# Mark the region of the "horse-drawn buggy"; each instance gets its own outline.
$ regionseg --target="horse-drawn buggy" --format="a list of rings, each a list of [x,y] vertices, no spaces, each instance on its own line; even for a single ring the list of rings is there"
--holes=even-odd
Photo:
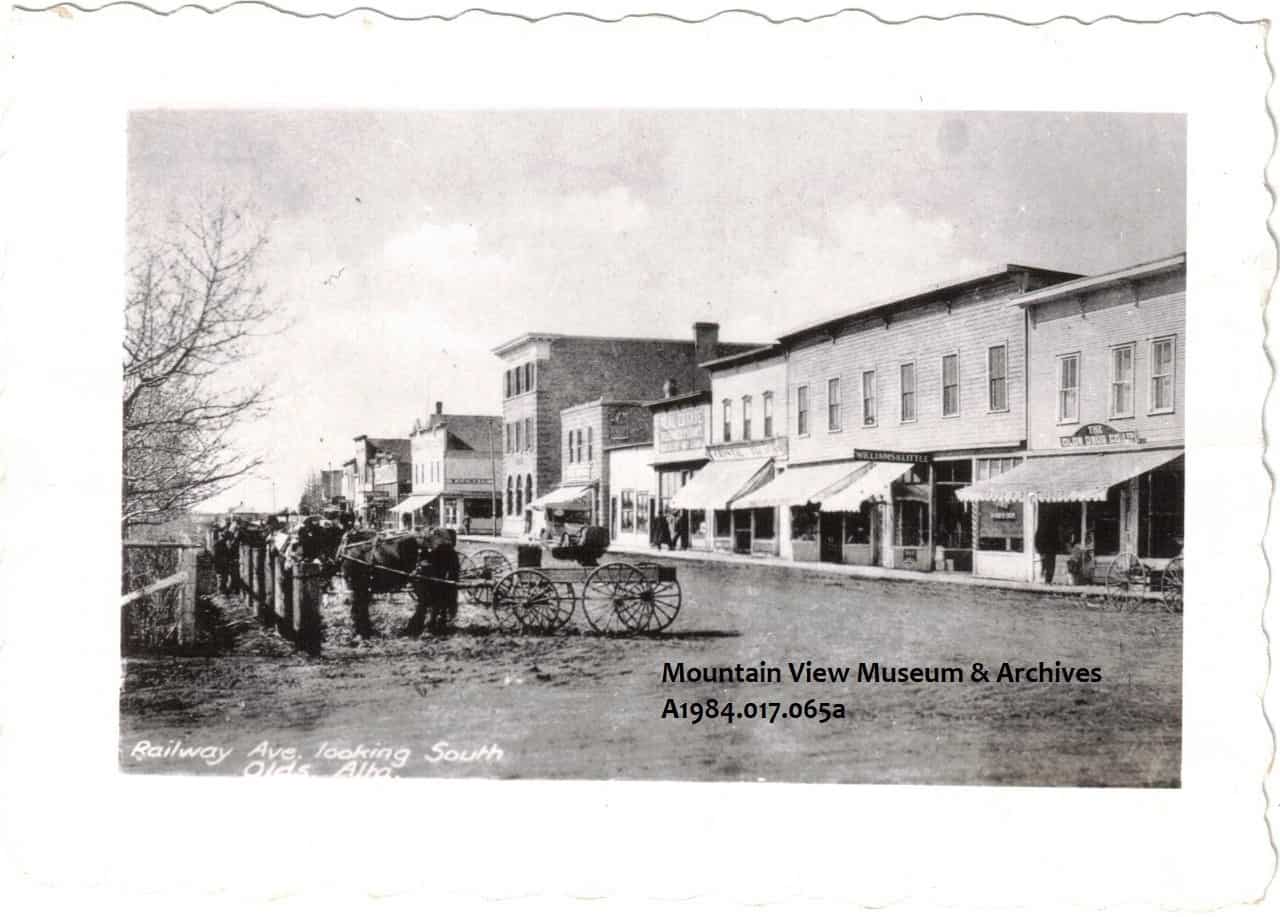
[[[1088,593],[1085,601],[1092,607],[1105,607],[1119,611],[1134,611],[1144,601],[1156,602],[1166,611],[1180,614],[1182,610],[1184,576],[1182,555],[1173,558],[1160,567],[1131,553],[1122,553],[1107,563],[1100,574],[1095,570],[1094,581],[1102,590]]]
[[[599,634],[654,634],[670,626],[680,611],[682,595],[675,567],[650,562],[598,564],[609,544],[605,530],[589,526],[578,537],[550,549],[555,565],[542,566],[542,545],[518,544],[516,566],[504,553],[487,547],[468,554],[440,548],[441,539],[452,540],[448,533],[349,533],[338,550],[338,560],[352,593],[353,617],[358,633],[368,622],[368,602],[371,594],[413,589],[431,610],[432,622],[438,622],[437,608],[444,604],[444,624],[452,617],[459,600],[487,610],[491,622],[500,629],[549,634],[567,625],[579,608],[589,627]]]

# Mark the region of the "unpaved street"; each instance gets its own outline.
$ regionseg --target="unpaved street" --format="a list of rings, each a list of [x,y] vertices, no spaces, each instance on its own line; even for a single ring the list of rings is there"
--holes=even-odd
[[[352,641],[342,589],[325,599],[325,655],[313,661],[255,624],[245,624],[232,652],[217,657],[128,659],[121,701],[121,767],[130,772],[242,774],[268,771],[334,775],[346,764],[380,766],[402,754],[394,776],[1055,785],[1175,786],[1179,783],[1181,618],[1150,609],[1128,614],[1086,609],[1075,600],[988,589],[815,576],[807,571],[690,561],[677,554],[685,606],[669,633],[657,637],[611,638],[592,636],[578,615],[565,632],[547,638],[493,632],[486,610],[464,605],[456,635],[415,640],[394,635],[412,611],[409,595],[375,604],[375,620],[383,637],[360,646]],[[1098,667],[1101,684],[875,684],[663,685],[662,665],[785,665],[808,660],[819,666],[854,666],[863,661],[897,666],[1046,665]],[[843,719],[692,720],[661,717],[667,700],[790,704],[811,699],[845,706]],[[215,764],[177,751],[215,747],[227,752]]]

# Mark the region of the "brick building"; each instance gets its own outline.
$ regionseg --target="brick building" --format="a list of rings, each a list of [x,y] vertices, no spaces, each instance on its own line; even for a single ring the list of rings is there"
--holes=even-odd
[[[410,494],[392,509],[401,527],[440,526],[483,534],[493,534],[500,519],[496,479],[501,460],[501,416],[444,414],[442,402],[436,402],[434,412],[423,421],[416,421],[410,435]]]
[[[1026,442],[1024,314],[1012,299],[1027,292],[1074,279],[1079,275],[1009,264],[981,274],[867,306],[780,336],[787,358],[788,448],[775,480],[731,504],[734,510],[776,508],[780,554],[794,559],[964,571],[974,570],[973,516],[956,492],[972,482],[977,461],[1001,461],[1021,454]]]
[[[1186,253],[1028,293],[1012,299],[1012,305],[1025,311],[1027,340],[1027,450],[1008,462],[977,462],[974,484],[958,494],[975,506],[980,573],[1015,579],[1070,581],[1065,560],[1071,544],[1090,545],[1097,565],[1104,565],[1120,553],[1131,553],[1156,568],[1181,552],[1184,505],[1185,317]]]
[[[641,402],[600,398],[564,409],[559,420],[563,435],[561,472],[555,487],[524,508],[533,514],[532,533],[537,534],[554,526],[557,519],[566,518],[575,523],[609,527],[616,510],[611,504],[608,450],[649,443],[651,434],[651,414]]]
[[[620,401],[647,401],[661,396],[665,382],[671,381],[682,391],[708,388],[706,372],[699,364],[715,358],[748,349],[755,345],[720,343],[717,323],[696,323],[693,340],[594,337],[528,332],[493,349],[504,365],[501,387],[503,401],[502,428],[503,458],[501,475],[505,534],[519,534],[533,529],[533,514],[528,508],[538,497],[550,492],[561,479],[565,436],[560,423],[563,409],[600,397]]]

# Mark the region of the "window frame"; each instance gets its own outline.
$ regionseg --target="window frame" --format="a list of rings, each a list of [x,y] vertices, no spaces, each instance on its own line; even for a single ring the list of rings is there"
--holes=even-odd
[[[874,369],[862,371],[861,378],[862,428],[877,428],[879,415],[878,404],[878,371]],[[868,422],[867,409],[868,401],[872,406],[872,416]],[[872,391],[869,398],[867,388],[868,377],[870,377]]]
[[[842,380],[840,376],[835,376],[827,379],[827,400],[826,404],[827,412],[827,433],[834,433],[843,432],[843,403],[841,399],[842,395]],[[833,389],[837,396],[837,400],[832,401],[832,395]],[[833,425],[833,406],[835,410]]]
[[[915,423],[918,418],[918,376],[917,365],[915,361],[899,363],[899,424]],[[904,409],[907,392],[903,382],[904,377],[903,373],[909,367],[911,371],[912,386],[910,391],[911,399],[911,416],[907,417]]]
[[[987,414],[1007,413],[1011,412],[1010,399],[1009,370],[1010,365],[1009,360],[1010,348],[1007,340],[1000,343],[988,345],[986,360],[986,389],[988,397]],[[1004,408],[999,408],[992,406],[992,353],[997,349],[1002,349],[1004,356],[1004,373],[1002,377]]]
[[[797,437],[806,437],[810,436],[809,425],[809,385],[806,383],[796,386],[797,406],[796,414],[797,424]]]
[[[1108,387],[1107,391],[1108,405],[1108,419],[1133,419],[1136,415],[1136,342],[1131,341],[1125,343],[1109,346]],[[1117,412],[1115,399],[1116,387],[1123,382],[1116,377],[1116,357],[1118,353],[1125,350],[1129,351],[1129,407],[1127,412]]]
[[[1082,356],[1081,351],[1074,351],[1056,355],[1055,360],[1055,413],[1057,425],[1080,424],[1080,398],[1082,363]],[[1064,391],[1062,384],[1062,377],[1063,363],[1068,360],[1075,360],[1075,411],[1074,416],[1068,417],[1063,416],[1062,407],[1062,395]]]
[[[723,443],[728,443],[733,441],[732,436],[732,400],[725,397],[722,401],[722,427],[721,431]]]
[[[751,423],[752,395],[742,395],[741,401],[742,407],[742,441],[746,442],[751,440]]]
[[[773,437],[773,395],[772,391],[764,391],[762,395],[762,430],[763,438],[770,439]]]
[[[1149,361],[1148,378],[1148,406],[1147,415],[1152,416],[1163,415],[1176,413],[1177,344],[1177,334],[1170,334],[1151,338],[1148,350]],[[1160,408],[1155,406],[1156,381],[1157,377],[1155,371],[1156,366],[1155,357],[1156,346],[1168,342],[1170,349],[1170,356],[1168,373],[1169,383],[1169,407]]]
[[[940,403],[940,413],[943,418],[956,418],[961,416],[962,410],[962,393],[960,363],[958,351],[941,354]],[[947,413],[947,362],[950,359],[954,360],[955,374],[955,408],[953,412]]]

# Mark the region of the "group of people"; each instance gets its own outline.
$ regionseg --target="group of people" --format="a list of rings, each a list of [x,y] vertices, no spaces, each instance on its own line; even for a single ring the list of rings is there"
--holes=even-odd
[[[1070,526],[1064,525],[1055,528],[1052,524],[1042,524],[1036,530],[1034,547],[1040,558],[1042,579],[1045,584],[1052,584],[1056,573],[1058,554],[1067,554],[1067,569],[1073,585],[1086,585],[1092,580],[1094,544],[1091,531],[1080,538]]]
[[[671,510],[664,513],[656,513],[650,525],[650,544],[660,551],[664,546],[669,550],[688,549],[689,545],[688,517],[686,513]]]

